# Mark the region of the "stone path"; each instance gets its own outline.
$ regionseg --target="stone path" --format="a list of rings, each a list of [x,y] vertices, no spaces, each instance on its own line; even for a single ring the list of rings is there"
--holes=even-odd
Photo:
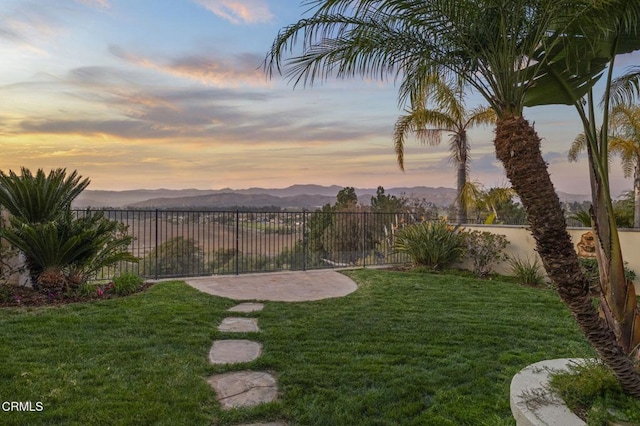
[[[229,409],[254,406],[276,400],[278,391],[276,379],[272,374],[247,370],[210,376],[207,381],[213,388],[223,409]],[[233,364],[250,362],[258,358],[262,352],[262,344],[246,339],[215,340],[209,352],[209,361],[213,364]],[[217,328],[221,331],[235,333],[250,333],[259,331],[257,319],[240,317],[226,317]],[[250,313],[262,310],[265,305],[258,303],[243,303],[228,310],[232,312]],[[251,425],[239,425],[242,426],[285,426],[283,422],[255,423]]]
[[[318,271],[275,274],[247,275],[236,277],[212,277],[186,280],[192,286],[207,293],[239,300],[305,301],[344,296],[358,288],[355,283],[347,277],[334,271]],[[207,382],[212,386],[223,409],[249,407],[273,401],[277,398],[278,391],[276,378],[271,373],[245,370],[214,375],[208,378]],[[209,352],[209,361],[213,364],[236,364],[252,362],[260,357],[263,349],[261,344],[247,339],[215,340]],[[218,326],[219,331],[229,333],[256,333],[260,331],[257,318],[235,316],[230,316],[223,319]],[[246,302],[230,308],[228,312],[249,314],[264,309],[264,303]],[[237,426],[287,426],[281,422],[268,422],[239,425]]]

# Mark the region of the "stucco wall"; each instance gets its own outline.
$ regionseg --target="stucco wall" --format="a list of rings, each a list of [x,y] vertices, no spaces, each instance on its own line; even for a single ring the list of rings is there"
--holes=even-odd
[[[510,243],[507,247],[505,251],[509,256],[519,256],[525,259],[528,255],[532,260],[534,255],[538,255],[534,252],[535,242],[531,234],[526,226],[500,225],[465,225],[464,229],[471,230],[487,231],[493,233],[505,235]],[[619,232],[624,261],[627,262],[627,267],[635,271],[637,275],[634,284],[636,288],[636,293],[640,294],[640,230],[620,229]],[[585,228],[570,228],[568,231],[571,236],[574,245],[580,241],[581,235],[589,230]],[[494,268],[495,272],[509,274],[508,264],[504,262]]]

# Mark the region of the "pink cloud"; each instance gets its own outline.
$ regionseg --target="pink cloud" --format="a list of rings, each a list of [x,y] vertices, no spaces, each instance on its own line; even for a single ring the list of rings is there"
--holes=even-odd
[[[245,23],[246,24],[266,22],[270,21],[273,17],[266,3],[262,0],[195,0],[196,3],[218,16],[235,24]]]
[[[263,72],[259,68],[262,57],[249,55],[237,55],[233,57],[223,59],[201,55],[193,55],[176,58],[168,62],[161,62],[142,56],[134,54],[116,46],[112,46],[110,50],[112,54],[131,63],[141,67],[153,69],[173,76],[195,80],[207,85],[219,87],[239,87],[245,85],[256,87],[268,85]]]

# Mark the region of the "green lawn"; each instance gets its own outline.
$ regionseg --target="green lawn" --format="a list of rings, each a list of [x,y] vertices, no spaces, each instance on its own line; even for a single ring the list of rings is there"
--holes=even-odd
[[[202,294],[180,282],[162,282],[144,293],[120,299],[50,308],[0,310],[0,400],[43,402],[42,412],[0,412],[0,424],[105,424],[232,425],[244,422],[284,420],[293,425],[491,425],[514,424],[508,407],[510,377],[528,364],[548,358],[594,356],[592,351],[553,291],[527,288],[508,283],[459,277],[371,270],[347,272],[359,285],[358,291],[344,298],[304,303],[267,302],[264,311],[247,315],[257,317],[262,331],[249,337],[264,344],[264,354],[257,361],[239,366],[209,366],[206,356],[214,339],[238,338],[237,334],[220,333],[215,328],[235,302]],[[277,376],[281,396],[278,402],[251,409],[221,411],[205,379],[213,373],[245,369],[269,371]]]

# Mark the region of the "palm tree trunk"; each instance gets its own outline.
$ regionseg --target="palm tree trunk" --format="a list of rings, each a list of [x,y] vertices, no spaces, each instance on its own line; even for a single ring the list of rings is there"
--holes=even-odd
[[[556,193],[540,150],[540,139],[531,125],[523,117],[505,117],[497,121],[495,144],[497,157],[503,163],[507,175],[514,189],[519,196],[527,213],[531,231],[536,243],[536,247],[549,276],[554,283],[561,298],[568,307],[585,335],[602,359],[614,372],[626,392],[640,399],[640,373],[634,367],[632,360],[617,342],[614,332],[599,315],[589,295],[589,285],[579,266],[577,255],[566,229],[566,224],[559,199]]]
[[[468,222],[466,204],[463,200],[463,194],[464,188],[467,182],[468,154],[468,141],[466,131],[462,129],[456,137],[455,146],[455,154],[454,156],[457,160],[457,188],[456,211],[456,220],[457,224],[464,224]]]
[[[462,193],[464,189],[467,179],[466,163],[459,161],[457,165],[457,196],[455,206],[456,204],[456,224],[463,224],[467,223],[467,214],[465,204],[462,199]]]

